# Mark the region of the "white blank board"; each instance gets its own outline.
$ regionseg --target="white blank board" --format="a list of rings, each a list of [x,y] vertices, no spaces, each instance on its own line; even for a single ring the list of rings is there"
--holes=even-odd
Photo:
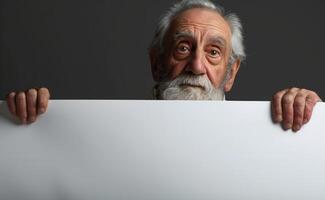
[[[5,102],[0,105],[0,199],[11,200],[50,200],[54,199],[81,200],[112,200],[229,200],[265,200],[294,199],[325,200],[325,105],[321,103],[317,104],[311,121],[297,135],[291,131],[285,132],[271,121],[269,102],[207,102],[175,101],[117,101],[55,100],[50,102],[49,111],[31,125],[19,125],[9,120]]]

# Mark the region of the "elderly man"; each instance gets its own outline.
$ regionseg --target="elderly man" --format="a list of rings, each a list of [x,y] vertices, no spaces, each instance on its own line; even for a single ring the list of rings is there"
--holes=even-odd
[[[207,0],[183,0],[175,4],[167,11],[158,24],[154,38],[150,47],[150,57],[153,77],[156,82],[154,96],[156,99],[171,100],[225,100],[225,93],[231,90],[241,63],[245,59],[245,55],[242,32],[242,26],[238,17],[234,14],[225,14],[222,8]],[[313,108],[317,102],[322,100],[315,92],[303,89],[296,88],[292,88],[281,91],[274,95],[272,102],[272,113],[274,121],[282,124],[284,129],[300,130],[303,124],[307,123],[311,117]],[[24,123],[30,123],[35,121],[38,115],[46,111],[50,94],[46,88],[37,89],[31,89],[26,92],[13,92],[9,94],[7,100],[9,108],[12,114],[16,115]]]

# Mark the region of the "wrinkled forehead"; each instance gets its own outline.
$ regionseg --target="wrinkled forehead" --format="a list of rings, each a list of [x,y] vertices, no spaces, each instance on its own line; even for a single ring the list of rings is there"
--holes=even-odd
[[[231,39],[231,30],[228,23],[220,14],[213,10],[202,8],[194,8],[185,11],[181,13],[175,18],[173,20],[170,27],[169,34],[171,38],[180,33],[186,33],[191,34],[194,36],[199,36],[196,34],[200,34],[201,39],[218,38],[223,39],[229,46]]]

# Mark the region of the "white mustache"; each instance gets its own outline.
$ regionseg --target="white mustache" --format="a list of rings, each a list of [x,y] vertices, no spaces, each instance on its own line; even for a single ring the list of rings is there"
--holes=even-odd
[[[179,100],[223,100],[224,94],[223,90],[214,87],[209,79],[206,74],[201,76],[189,74],[183,74],[174,80],[160,83],[159,84],[159,89],[160,99]],[[201,88],[201,90],[187,90],[181,87],[184,86],[189,86]]]
[[[210,91],[214,89],[214,87],[206,75],[200,75],[202,76],[187,74],[183,74],[174,80],[169,82],[169,87],[177,87],[175,86],[181,87],[179,86],[187,85],[199,87],[206,91]]]

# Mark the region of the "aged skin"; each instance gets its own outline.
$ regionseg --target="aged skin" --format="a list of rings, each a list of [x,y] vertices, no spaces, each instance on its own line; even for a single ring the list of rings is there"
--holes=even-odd
[[[207,9],[200,9],[196,8],[184,12],[172,22],[171,27],[166,36],[167,50],[168,48],[164,66],[168,67],[167,72],[169,75],[168,79],[174,79],[183,73],[188,72],[197,75],[206,75],[215,87],[220,87],[226,73],[231,50],[231,31],[229,25],[221,16],[214,12]],[[230,91],[234,82],[235,78],[240,66],[240,61],[233,63],[229,80],[224,87],[224,91]],[[156,71],[158,66],[153,63],[152,61],[153,71]],[[151,54],[151,60],[154,60],[155,55]],[[154,79],[159,79],[159,76]]]
[[[172,80],[184,73],[190,73],[196,75],[206,75],[215,88],[220,87],[225,76],[231,50],[231,31],[227,22],[217,13],[207,9],[199,8],[192,8],[181,13],[173,21],[164,42],[167,52],[164,56],[163,66],[157,62],[158,58],[156,52],[151,51],[150,56],[154,81],[158,81],[162,78],[161,71],[168,75],[167,79]],[[314,92],[309,90],[297,88],[293,88],[283,90],[275,94],[272,100],[272,114],[274,122],[281,123],[285,130],[290,129],[294,131],[299,131],[303,125],[309,121],[311,117],[313,109],[317,102],[321,101],[320,97]],[[14,115],[18,117],[23,124],[35,122],[38,116],[46,111],[50,97],[50,92],[46,87],[39,89],[31,89],[25,92],[11,92],[7,97],[7,101],[10,112]],[[223,87],[224,92],[229,92],[233,85],[238,71],[240,67],[240,60],[238,60],[231,65],[231,70],[228,78]],[[199,90],[203,89],[196,86],[190,85],[184,85],[184,87]]]
[[[197,75],[207,75],[211,82],[215,87],[219,87],[225,76],[226,70],[228,63],[231,49],[230,45],[231,39],[231,32],[228,23],[217,13],[207,9],[195,8],[183,12],[172,22],[171,27],[166,36],[166,45],[168,52],[166,56],[164,65],[162,66],[156,62],[157,58],[155,52],[151,52],[151,61],[153,74],[156,81],[160,81],[159,72],[166,70],[169,75],[169,79],[173,80],[181,74],[187,72]],[[299,131],[303,125],[307,123],[311,117],[313,109],[317,102],[321,101],[320,97],[314,92],[309,90],[296,88],[292,88],[283,90],[275,94],[272,100],[272,114],[274,122],[281,123],[285,130],[291,129],[294,131]],[[241,63],[238,59],[231,67],[230,75],[226,83],[223,87],[225,92],[229,92],[233,85]],[[165,67],[165,69],[160,69],[161,67]],[[185,87],[194,87],[190,85]]]
[[[46,88],[42,88],[38,89],[29,89],[28,91],[24,92],[12,92],[8,94],[7,98],[7,102],[9,109],[11,113],[12,114],[18,117],[22,124],[31,123],[32,123],[36,121],[38,115],[40,115],[46,112],[48,105],[48,104],[50,97],[50,93],[48,89]]]

